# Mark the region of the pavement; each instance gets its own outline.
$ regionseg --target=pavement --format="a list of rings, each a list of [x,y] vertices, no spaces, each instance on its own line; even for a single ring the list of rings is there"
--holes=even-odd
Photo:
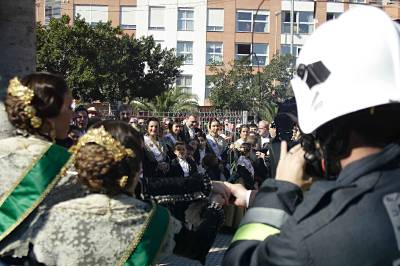
[[[206,260],[206,266],[216,266],[220,265],[224,254],[227,249],[232,238],[233,234],[229,232],[222,232],[218,233],[213,245],[208,254]],[[192,260],[174,255],[162,260],[159,265],[166,266],[201,266],[202,264],[197,261]]]

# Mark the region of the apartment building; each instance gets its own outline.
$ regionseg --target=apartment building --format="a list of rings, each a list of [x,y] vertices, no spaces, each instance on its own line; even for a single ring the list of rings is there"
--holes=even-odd
[[[250,62],[255,69],[260,69],[267,64],[274,54],[281,53],[285,54],[291,53],[297,56],[308,36],[320,25],[328,20],[337,18],[343,12],[358,5],[371,4],[379,7],[386,11],[392,18],[400,18],[400,7],[391,0],[359,0],[297,1],[281,0],[147,0],[36,0],[36,7],[37,20],[44,24],[48,23],[51,17],[59,18],[63,13],[73,17],[79,15],[89,23],[94,24],[103,21],[112,21],[113,26],[120,26],[127,34],[133,34],[138,37],[152,35],[155,41],[163,47],[176,49],[177,54],[185,56],[182,75],[176,80],[176,85],[198,96],[200,105],[210,105],[208,100],[210,85],[207,81],[207,76],[212,74],[209,69],[210,64],[228,63],[235,59],[250,56]],[[291,31],[291,10],[293,6],[293,33]]]

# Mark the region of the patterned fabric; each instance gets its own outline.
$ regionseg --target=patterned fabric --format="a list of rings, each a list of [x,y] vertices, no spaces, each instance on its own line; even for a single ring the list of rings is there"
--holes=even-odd
[[[237,163],[237,165],[240,165],[246,168],[250,173],[253,178],[254,178],[254,169],[252,164],[250,160],[251,159],[246,158],[245,156],[241,155],[238,160]]]
[[[85,197],[66,201],[53,206],[44,219],[45,222],[38,225],[33,229],[35,235],[34,244],[34,253],[38,261],[47,265],[114,265],[121,257],[128,246],[142,230],[142,226],[148,216],[151,209],[150,205],[126,195],[118,195],[112,198],[102,194],[90,194]],[[171,254],[174,246],[173,235],[181,230],[179,222],[172,218],[169,226],[169,230],[162,248],[161,253]]]
[[[0,140],[0,199],[2,199],[5,193],[12,189],[13,185],[21,176],[25,174],[26,170],[32,166],[36,161],[40,159],[43,153],[50,147],[51,143],[35,137],[25,137],[19,136],[17,137],[13,137]]]
[[[221,156],[227,147],[225,140],[220,136],[217,137],[219,138],[215,138],[208,134],[206,137],[209,145],[219,160],[221,160]]]
[[[176,144],[177,140],[171,133],[167,133],[164,137],[164,140],[166,144],[172,147]]]
[[[163,142],[161,141],[154,141],[149,137],[148,136],[144,136],[144,140],[145,146],[147,151],[150,152],[157,162],[161,162],[165,160],[166,158],[166,147],[165,147]]]
[[[32,225],[40,222],[41,215],[50,207],[59,202],[76,197],[82,196],[85,192],[81,185],[77,184],[74,171],[70,170],[66,173],[38,207],[12,233],[0,243],[0,256],[7,254],[16,257],[22,257],[27,256],[32,235],[31,233]],[[32,166],[50,146],[51,143],[34,136],[27,137],[19,136],[1,140],[0,141],[0,195],[2,195],[10,189],[12,184]]]

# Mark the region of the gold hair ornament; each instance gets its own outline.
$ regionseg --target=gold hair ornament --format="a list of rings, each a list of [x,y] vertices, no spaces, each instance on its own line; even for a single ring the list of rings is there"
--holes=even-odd
[[[115,161],[120,161],[126,157],[134,157],[134,153],[132,149],[126,148],[117,140],[113,138],[111,134],[110,134],[105,130],[104,126],[100,126],[102,127],[89,129],[87,133],[79,139],[78,143],[74,146],[70,148],[73,153],[76,153],[84,146],[89,143],[95,143],[103,147],[107,150],[111,152]]]
[[[30,123],[33,128],[39,128],[42,124],[42,120],[40,117],[36,116],[36,110],[31,104],[31,102],[34,96],[34,94],[33,90],[21,84],[17,77],[16,77],[9,81],[11,82],[10,83],[8,89],[8,94],[21,100],[24,104],[25,105],[24,110],[25,113],[30,120]]]

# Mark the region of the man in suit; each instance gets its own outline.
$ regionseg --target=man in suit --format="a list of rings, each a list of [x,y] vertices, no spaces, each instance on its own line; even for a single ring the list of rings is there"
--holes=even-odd
[[[258,124],[258,131],[260,138],[260,148],[264,150],[265,148],[266,150],[269,142],[270,142],[271,138],[269,132],[269,124],[267,121],[263,120],[260,120]]]
[[[189,142],[189,141],[195,138],[197,133],[202,131],[197,127],[198,121],[198,120],[196,116],[192,114],[186,120],[186,122],[181,133],[181,138],[187,145]]]

